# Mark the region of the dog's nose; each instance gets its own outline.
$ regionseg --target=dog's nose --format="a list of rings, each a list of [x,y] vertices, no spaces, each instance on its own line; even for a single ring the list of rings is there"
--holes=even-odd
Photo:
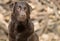
[[[21,17],[25,17],[26,15],[25,14],[21,14]]]
[[[23,16],[25,16],[25,14],[20,15]]]
[[[26,13],[22,11],[20,12],[20,16],[26,16]]]

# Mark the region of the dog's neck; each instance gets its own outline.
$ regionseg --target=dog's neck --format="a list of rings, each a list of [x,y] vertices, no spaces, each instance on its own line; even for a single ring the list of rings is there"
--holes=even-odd
[[[18,24],[16,26],[18,27],[16,28],[18,32],[22,32],[26,30],[27,29],[28,29],[29,24],[29,20],[27,20],[23,22],[19,22],[15,23]]]

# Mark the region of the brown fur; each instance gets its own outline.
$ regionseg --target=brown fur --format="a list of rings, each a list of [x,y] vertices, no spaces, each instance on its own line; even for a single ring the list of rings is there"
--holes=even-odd
[[[9,28],[9,41],[38,41],[38,38],[36,34],[34,34],[34,26],[30,19],[30,13],[31,9],[30,11],[31,8],[32,7],[25,2],[21,1],[22,2],[15,2],[13,8],[13,13],[11,15],[11,21],[8,28]]]

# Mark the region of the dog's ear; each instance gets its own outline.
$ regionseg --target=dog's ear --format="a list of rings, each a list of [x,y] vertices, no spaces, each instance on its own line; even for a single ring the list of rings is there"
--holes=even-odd
[[[32,11],[32,8],[29,4],[30,12]]]
[[[11,9],[12,11],[14,7],[17,3],[18,2],[13,2],[15,3],[12,3],[9,5]]]
[[[28,10],[31,14],[32,9],[33,10],[31,6],[28,4],[27,3]]]

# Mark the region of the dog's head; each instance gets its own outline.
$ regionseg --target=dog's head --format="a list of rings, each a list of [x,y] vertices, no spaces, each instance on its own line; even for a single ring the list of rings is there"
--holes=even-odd
[[[25,21],[25,20],[30,18],[30,13],[32,8],[31,7],[29,4],[23,1],[19,2],[16,2],[12,5],[14,5],[13,8],[13,12],[12,16],[14,16],[12,18],[16,17],[14,18],[18,21],[22,21],[21,22]]]

